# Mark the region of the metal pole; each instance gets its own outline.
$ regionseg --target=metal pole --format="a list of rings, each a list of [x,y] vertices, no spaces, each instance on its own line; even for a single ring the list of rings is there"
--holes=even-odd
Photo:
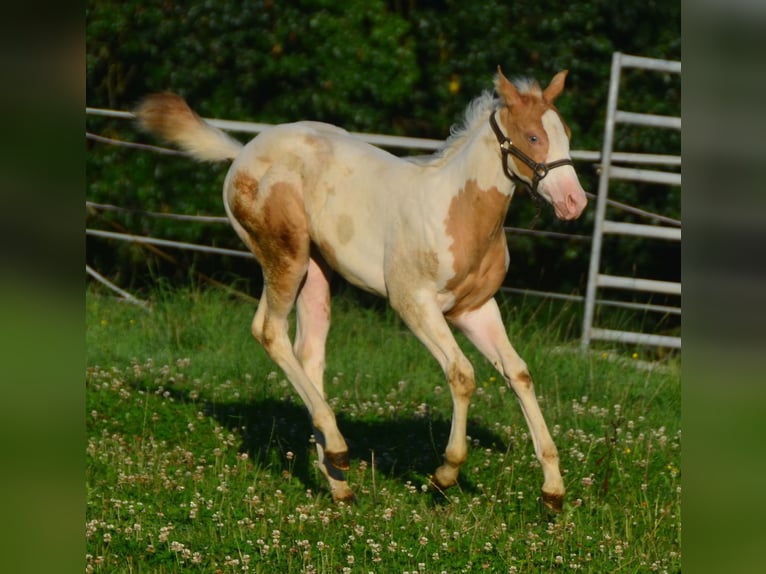
[[[594,229],[585,302],[581,345],[583,349],[588,349],[590,342],[594,315],[597,284],[597,276],[599,271],[603,232],[603,225],[605,214],[609,184],[615,120],[617,105],[621,67],[621,52],[614,52],[612,60],[604,139],[601,157],[601,171],[597,196],[596,210],[594,218]]]

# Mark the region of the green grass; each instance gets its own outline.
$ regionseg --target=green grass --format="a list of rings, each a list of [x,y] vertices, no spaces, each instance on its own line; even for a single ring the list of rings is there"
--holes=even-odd
[[[308,418],[294,391],[248,333],[254,307],[217,291],[181,290],[155,293],[149,311],[90,291],[86,297],[87,331],[86,413],[87,443],[86,571],[91,572],[501,572],[679,572],[681,560],[680,425],[680,366],[677,358],[647,369],[628,352],[583,354],[565,338],[567,314],[542,305],[507,311],[512,341],[530,366],[543,412],[559,448],[567,495],[564,512],[554,518],[541,510],[538,499],[542,476],[516,399],[477,353],[463,345],[476,367],[478,388],[469,413],[470,452],[457,486],[441,494],[426,490],[427,476],[439,464],[449,431],[451,404],[448,388],[436,363],[390,311],[336,299],[327,360],[327,394],[352,452],[349,480],[358,497],[357,505],[334,504],[317,469]]]

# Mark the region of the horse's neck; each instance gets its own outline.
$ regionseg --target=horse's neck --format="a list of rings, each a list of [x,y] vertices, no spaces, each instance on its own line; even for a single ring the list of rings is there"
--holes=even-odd
[[[441,199],[435,201],[443,202],[442,207],[431,210],[432,216],[441,224],[446,223],[446,232],[455,240],[470,246],[470,260],[461,263],[470,267],[475,265],[487,255],[503,252],[505,242],[502,230],[513,190],[513,186],[503,173],[501,158],[497,148],[497,141],[491,133],[484,133],[481,128],[468,136],[461,149],[455,151],[440,168],[440,176],[433,180],[439,187],[431,190]]]
[[[471,179],[477,180],[481,187],[488,189],[494,187],[502,193],[508,194],[512,192],[512,187],[503,172],[499,146],[488,122],[484,122],[472,133],[468,135],[460,150],[450,157],[443,167],[454,181],[465,181]]]
[[[502,161],[499,151],[499,145],[487,122],[473,133],[469,135],[462,148],[449,159],[442,167],[446,180],[451,182],[450,189],[445,191],[452,196],[470,187],[478,192],[475,201],[480,202],[492,196],[492,202],[497,204],[497,195],[501,195],[506,198],[504,211],[498,213],[492,212],[492,218],[504,220],[509,199],[515,187],[505,175],[502,166]],[[487,225],[494,226],[497,222],[488,220]]]

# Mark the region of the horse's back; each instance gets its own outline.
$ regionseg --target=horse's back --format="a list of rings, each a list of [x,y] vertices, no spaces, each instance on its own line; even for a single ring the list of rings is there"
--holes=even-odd
[[[280,183],[287,181],[296,188],[304,206],[310,238],[331,266],[352,283],[382,295],[387,294],[382,271],[384,252],[389,223],[407,182],[411,180],[415,166],[365,142],[336,126],[319,122],[303,121],[275,126],[261,133],[248,143],[232,165],[229,180],[236,183],[238,173],[245,172],[258,182],[259,194],[268,194],[277,189],[283,189]],[[227,185],[227,200],[230,204],[237,191],[233,185]]]

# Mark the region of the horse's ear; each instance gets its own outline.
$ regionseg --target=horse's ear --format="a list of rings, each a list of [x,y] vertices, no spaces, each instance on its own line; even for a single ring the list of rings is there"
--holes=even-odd
[[[498,70],[495,80],[495,88],[505,106],[512,107],[521,102],[521,98],[516,88],[504,75],[500,66],[496,69]]]
[[[556,74],[543,92],[544,99],[549,103],[553,103],[556,98],[560,95],[563,90],[568,70],[563,70]]]

